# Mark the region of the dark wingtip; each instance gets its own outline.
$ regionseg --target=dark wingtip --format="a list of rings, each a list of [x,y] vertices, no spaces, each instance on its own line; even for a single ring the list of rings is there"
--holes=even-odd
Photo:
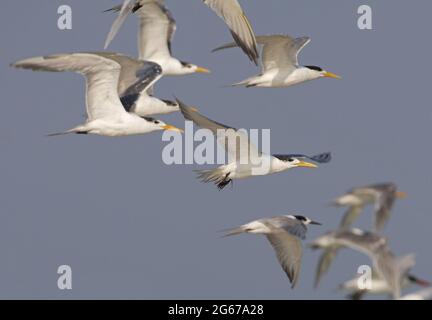
[[[332,156],[331,152],[328,152],[320,154],[310,157],[310,159],[318,163],[328,163],[332,160]]]

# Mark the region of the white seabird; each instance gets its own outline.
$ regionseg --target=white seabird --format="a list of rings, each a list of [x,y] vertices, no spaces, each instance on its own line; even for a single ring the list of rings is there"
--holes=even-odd
[[[92,134],[108,136],[119,136],[143,134],[155,131],[164,130],[182,131],[182,130],[158,120],[145,117],[141,117],[136,114],[126,111],[120,99],[118,92],[120,74],[122,69],[120,64],[112,59],[103,56],[99,54],[85,53],[73,53],[71,54],[62,54],[25,59],[12,64],[13,67],[38,71],[49,71],[53,72],[72,71],[83,75],[86,79],[86,99],[87,121],[83,124],[61,133],[53,134],[56,135],[72,133],[83,134]],[[125,90],[131,94],[138,93],[142,90],[141,85],[147,86],[148,79],[139,79],[140,73],[137,72],[138,80],[129,88]]]
[[[341,207],[349,207],[343,218],[340,225],[340,228],[349,228],[361,213],[366,205],[373,204],[375,207],[374,231],[382,230],[389,218],[396,199],[399,198],[401,199],[406,197],[405,193],[397,190],[397,186],[393,183],[381,183],[368,186],[354,188],[343,195],[334,200],[333,205]]]
[[[279,262],[282,268],[287,275],[293,287],[294,288],[298,280],[301,265],[302,253],[302,247],[301,240],[306,239],[307,225],[312,224],[321,225],[321,223],[316,222],[306,217],[298,215],[286,215],[270,218],[265,218],[253,221],[237,228],[226,230],[225,236],[237,235],[243,233],[262,234],[266,236],[276,253]]]
[[[315,239],[311,245],[311,249],[322,249],[326,250],[330,248],[337,250],[344,247],[360,252],[368,256],[372,261],[373,267],[381,278],[385,280],[392,295],[396,299],[400,297],[402,283],[408,272],[415,264],[415,258],[413,254],[407,255],[397,258],[389,248],[387,239],[375,233],[363,231],[358,229],[343,229],[338,231],[329,232]],[[323,271],[319,264],[317,271],[317,277],[318,279],[323,275],[318,273]],[[330,265],[331,261],[327,264]]]
[[[119,11],[119,15],[115,21],[106,40],[105,50],[118,32],[121,26],[128,16],[133,13],[137,14],[139,19],[138,43],[139,59],[154,62],[162,66],[163,74],[168,76],[183,75],[195,73],[209,73],[209,70],[198,66],[194,64],[182,61],[172,56],[171,43],[177,28],[176,23],[170,11],[164,6],[165,0],[125,0],[124,4],[108,10]]]
[[[262,55],[262,71],[260,75],[254,76],[240,82],[233,84],[233,86],[260,87],[286,87],[325,77],[330,78],[340,79],[340,76],[322,69],[321,67],[313,66],[300,66],[298,63],[298,54],[310,41],[310,37],[293,38],[287,35],[271,35],[267,36],[256,36],[258,44],[263,44]],[[237,43],[231,43],[212,50],[217,51],[229,48],[237,47]]]
[[[229,127],[205,117],[192,108],[186,105],[177,99],[181,111],[186,120],[192,121],[198,126],[210,130],[216,137],[218,142],[224,147],[228,154],[228,159],[229,163],[212,170],[198,170],[198,177],[204,182],[212,182],[216,184],[219,189],[223,189],[231,182],[235,179],[243,179],[256,176],[260,176],[278,173],[294,168],[315,168],[318,166],[303,159],[309,159],[317,163],[328,163],[331,159],[331,153],[325,153],[310,157],[305,155],[270,155],[259,152],[254,144],[250,142],[247,134],[239,130]]]

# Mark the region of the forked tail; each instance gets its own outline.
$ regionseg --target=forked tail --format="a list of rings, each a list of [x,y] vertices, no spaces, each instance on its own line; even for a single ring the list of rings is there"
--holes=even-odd
[[[221,190],[231,183],[232,183],[232,179],[229,178],[231,172],[227,172],[226,168],[223,166],[215,169],[209,170],[195,170],[198,179],[205,183],[211,183],[209,182],[216,184],[219,189]]]

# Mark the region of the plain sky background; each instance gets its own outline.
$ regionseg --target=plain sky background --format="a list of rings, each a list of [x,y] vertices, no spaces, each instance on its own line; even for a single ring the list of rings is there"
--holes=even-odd
[[[286,89],[248,89],[223,87],[259,72],[238,49],[211,54],[211,49],[232,39],[221,19],[199,0],[166,0],[179,26],[172,46],[177,57],[212,69],[212,74],[162,79],[157,86],[157,96],[170,99],[174,94],[213,119],[235,127],[272,129],[272,153],[317,153],[332,150],[335,160],[315,170],[292,170],[282,174],[234,182],[234,188],[219,192],[214,185],[200,184],[192,171],[197,165],[167,166],[161,161],[161,133],[135,137],[111,138],[92,136],[69,136],[46,138],[45,134],[71,128],[84,120],[84,82],[80,76],[72,73],[37,73],[11,69],[9,63],[28,57],[67,52],[100,51],[115,15],[101,12],[119,2],[115,1],[50,0],[28,1],[4,0],[0,12],[0,70],[2,103],[0,122],[0,213],[0,298],[198,298],[331,299],[344,298],[335,290],[339,283],[353,277],[359,264],[370,263],[367,258],[355,252],[342,251],[317,291],[312,288],[318,253],[305,248],[299,284],[293,291],[265,237],[250,235],[221,239],[218,231],[262,217],[293,213],[306,215],[325,224],[309,228],[307,242],[336,226],[344,211],[328,206],[331,200],[353,186],[389,181],[395,181],[409,197],[396,203],[392,218],[385,230],[395,254],[417,253],[417,264],[412,272],[428,280],[432,280],[431,234],[432,216],[431,204],[432,120],[430,76],[431,72],[430,17],[432,1],[265,0],[240,1],[258,34],[286,33],[296,36],[310,36],[312,41],[301,54],[300,63],[319,66],[344,76],[342,81],[325,79]],[[136,19],[131,16],[109,49],[136,56]],[[362,4],[371,4],[374,15],[374,31],[362,31],[357,28],[357,7]],[[57,7],[67,3],[73,8],[73,31],[57,30]],[[57,267],[64,264],[71,265],[73,272],[73,291],[60,291],[57,287]],[[372,216],[369,208],[356,225],[364,229],[371,226]],[[183,118],[177,114],[162,118],[179,126],[184,126]]]

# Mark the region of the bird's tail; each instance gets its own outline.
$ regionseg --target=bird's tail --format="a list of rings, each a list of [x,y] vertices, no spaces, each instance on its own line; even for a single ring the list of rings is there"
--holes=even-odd
[[[243,86],[248,87],[246,88],[253,87],[254,87],[258,85],[259,83],[255,80],[259,79],[256,77],[252,77],[248,78],[239,82],[235,83],[231,85],[232,87]]]
[[[209,183],[211,182],[217,185],[217,187],[221,190],[225,188],[231,181],[233,180],[229,178],[230,173],[231,172],[227,171],[226,166],[222,166],[215,169],[207,170],[195,170],[198,179],[205,183]]]
[[[52,137],[65,135],[70,134],[88,134],[88,129],[87,129],[82,126],[79,126],[72,129],[62,132],[52,133],[45,136],[50,137]]]
[[[240,227],[223,230],[221,232],[225,233],[224,234],[222,237],[224,238],[227,237],[241,234],[247,232],[247,228],[244,226],[240,226]]]

